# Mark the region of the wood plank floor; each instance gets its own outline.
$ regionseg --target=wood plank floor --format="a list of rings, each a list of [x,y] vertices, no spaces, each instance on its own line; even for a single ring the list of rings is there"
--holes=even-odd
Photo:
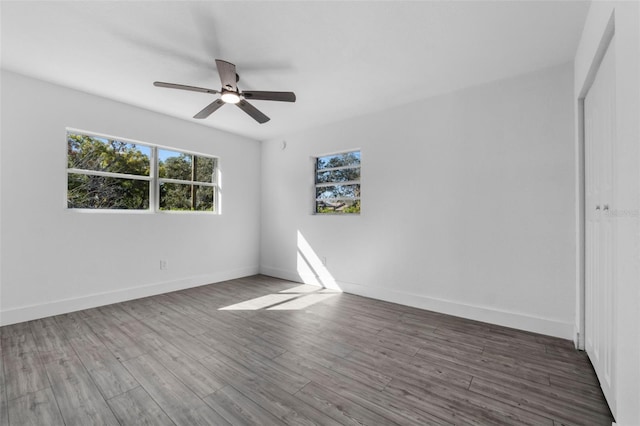
[[[341,294],[265,276],[255,276],[8,326],[1,327],[0,426],[11,425],[388,425],[471,424],[484,425],[611,425],[612,418],[588,359],[568,341],[345,294]]]

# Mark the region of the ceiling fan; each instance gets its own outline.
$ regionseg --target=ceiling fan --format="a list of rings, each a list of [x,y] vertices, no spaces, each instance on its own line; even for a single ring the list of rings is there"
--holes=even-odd
[[[202,119],[206,118],[226,103],[234,104],[257,121],[262,124],[270,120],[270,118],[264,114],[247,101],[247,99],[292,102],[296,102],[296,95],[292,92],[254,91],[240,91],[236,84],[239,80],[235,65],[223,60],[217,59],[215,60],[222,85],[221,90],[217,90],[185,85],[155,81],[153,84],[157,87],[161,87],[215,94],[221,94],[220,98],[208,105],[193,117],[197,119]]]

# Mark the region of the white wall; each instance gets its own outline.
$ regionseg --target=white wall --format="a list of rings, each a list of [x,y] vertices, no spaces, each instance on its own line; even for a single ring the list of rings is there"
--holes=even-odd
[[[579,99],[585,95],[591,84],[599,63],[599,56],[604,52],[603,39],[608,39],[606,33],[613,30],[616,62],[616,112],[617,116],[615,158],[615,198],[612,209],[616,234],[615,250],[614,310],[616,314],[614,343],[615,365],[614,377],[616,401],[609,401],[616,416],[616,423],[623,425],[640,425],[640,419],[640,146],[640,4],[636,2],[620,1],[596,1],[591,4],[575,59],[574,102],[579,106]],[[578,329],[583,329],[583,282],[578,278],[576,286],[578,308],[575,321]],[[576,132],[576,147],[581,148],[580,132]],[[584,266],[578,261],[576,269],[581,270]],[[576,117],[577,131],[580,127],[580,120]],[[581,158],[576,158],[578,165]]]
[[[574,149],[573,143],[572,66],[568,64],[514,78],[468,89],[375,114],[266,142],[262,145],[262,216],[261,271],[266,274],[304,281],[314,281],[299,265],[297,232],[302,234],[319,259],[326,258],[327,271],[344,291],[567,338],[573,335],[575,298]],[[362,163],[362,214],[358,216],[312,216],[313,202],[313,156],[361,147]],[[322,264],[315,271],[322,274]]]
[[[3,71],[1,168],[2,200],[1,224],[2,240],[0,311],[0,324],[7,324],[74,310],[257,273],[259,261],[259,210],[260,147],[258,142],[116,102]],[[219,156],[222,174],[223,215],[189,214],[82,213],[65,209],[66,185],[66,126]],[[159,270],[159,259],[168,260],[168,270]]]

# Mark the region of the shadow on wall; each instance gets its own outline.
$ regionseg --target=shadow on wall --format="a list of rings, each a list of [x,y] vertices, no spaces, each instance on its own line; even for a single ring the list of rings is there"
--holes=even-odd
[[[297,236],[297,271],[300,279],[304,284],[275,293],[262,296],[218,309],[220,310],[300,310],[333,297],[342,291],[331,274],[299,230]]]

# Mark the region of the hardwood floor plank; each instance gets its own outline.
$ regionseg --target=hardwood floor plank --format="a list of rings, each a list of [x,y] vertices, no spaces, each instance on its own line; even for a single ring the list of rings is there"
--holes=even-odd
[[[377,390],[382,390],[391,381],[392,377],[379,372],[379,370],[362,363],[356,363],[351,360],[335,356],[322,351],[307,351],[304,355],[308,360],[322,366]]]
[[[584,383],[597,385],[598,381],[592,367],[552,358],[547,356],[546,351],[537,356],[525,350],[508,350],[503,347],[490,346],[486,346],[483,354],[494,355],[499,359],[509,359],[522,366],[527,368],[545,373],[568,377],[572,380],[578,380]]]
[[[263,356],[271,359],[285,352],[287,350],[271,342],[265,340],[258,336],[248,333],[232,333],[225,331],[218,330],[216,331],[211,331],[203,335],[203,337],[210,341],[215,343],[217,346],[226,342],[231,342],[237,345],[243,346],[254,352],[258,353]]]
[[[445,327],[439,327],[434,331],[434,335],[453,342],[472,344],[472,345],[484,347],[494,343],[508,343],[508,338],[503,339],[492,336],[490,332],[484,330],[479,332],[474,332],[471,330],[467,329],[463,331],[461,330]],[[530,343],[530,345],[542,352],[544,348],[540,345],[536,343]],[[519,342],[523,347],[527,347],[527,350],[533,350],[526,345],[530,342]],[[492,337],[496,342],[491,341]]]
[[[426,403],[419,408],[393,396],[384,395],[379,391],[369,387],[309,360],[304,356],[287,352],[274,360],[305,376],[315,383],[323,386],[367,409],[383,417],[402,425],[435,425],[454,424],[444,419],[453,419],[451,413],[447,412],[435,413],[432,409],[434,404]]]
[[[54,318],[49,317],[42,319],[36,320],[29,323],[32,332],[35,338],[38,351],[42,354],[50,352],[56,352],[58,356],[70,356],[74,355],[73,349],[70,346],[63,332],[58,325]]]
[[[311,382],[295,394],[298,398],[322,412],[327,414],[343,425],[397,425],[397,423],[368,410],[349,400],[313,382]]]
[[[108,404],[122,426],[174,426],[175,424],[165,413],[160,407],[148,394],[143,388],[139,386],[124,393],[108,400]]]
[[[270,315],[261,316],[260,320],[261,324],[266,324],[271,327],[260,334],[270,342],[274,342],[279,346],[287,350],[298,349],[296,350],[316,349],[320,349],[335,355],[344,357],[356,348],[347,344],[338,342],[320,337],[316,334],[311,334],[303,333],[295,327],[280,320],[276,320]]]
[[[221,320],[220,316],[213,314],[211,310],[211,304],[204,300],[188,296],[182,292],[176,292],[157,296],[158,301],[169,310],[194,321],[197,325],[196,329],[190,330],[190,334],[196,336],[208,332],[227,331],[234,328],[233,324]]]
[[[194,359],[198,360],[207,356],[211,353],[212,347],[208,345],[204,339],[199,339],[191,335],[176,327],[174,327],[172,323],[163,318],[149,321],[150,327],[160,336],[166,340],[171,342]]]
[[[7,400],[10,404],[12,400],[30,393],[50,387],[45,370],[38,352],[27,352],[20,355],[14,355],[10,353],[3,353],[3,360],[5,376]]]
[[[35,339],[27,322],[2,327],[2,342],[3,352],[13,356],[19,356],[25,353],[38,351]]]
[[[85,368],[77,357],[67,358],[52,359],[44,365],[49,377],[58,406],[67,426],[75,425],[82,426],[91,424],[114,425],[119,424],[98,389],[93,382]]]
[[[27,394],[12,401],[10,405],[8,414],[12,424],[24,426],[37,426],[41,425],[54,426],[63,426],[65,425],[51,388],[46,388],[41,390]]]
[[[471,382],[472,377],[470,374],[462,373],[457,370],[434,364],[419,358],[405,356],[392,352],[386,352],[392,356],[388,356],[383,352],[373,350],[368,353],[357,350],[348,356],[349,360],[360,365],[369,366],[387,372],[390,376],[395,377],[418,380],[430,380],[437,379],[448,383],[452,386],[458,386],[467,389]]]
[[[484,351],[484,346],[475,345],[465,341],[461,341],[437,334],[419,334],[418,336],[423,342],[422,348],[426,348],[433,347],[438,348],[442,351],[446,351],[452,354],[460,354],[464,355],[471,354],[480,354]],[[389,330],[394,330],[391,326]]]
[[[326,339],[321,338],[317,336],[310,337],[305,334],[298,335],[294,330],[284,329],[280,328],[263,333],[264,338],[272,342],[276,342],[278,346],[283,347],[285,351],[304,352],[312,350],[319,350],[324,351],[336,356],[345,357],[352,352],[355,348],[346,344],[340,343]]]
[[[396,322],[388,322],[384,328],[381,331],[392,335],[399,334],[399,335],[413,337],[420,340],[425,337],[432,336],[434,331],[435,331],[435,327],[424,324],[421,324],[418,326],[407,324],[400,321]]]
[[[207,324],[207,319],[199,316],[192,316],[180,311],[185,311],[177,304],[168,302],[160,298],[165,295],[158,296],[158,302],[166,308],[167,312],[162,318],[171,322],[172,327],[179,329],[183,332],[193,336],[197,336],[211,330],[214,325]]]
[[[69,340],[75,337],[79,337],[86,333],[91,333],[93,332],[87,323],[85,322],[86,314],[79,315],[77,311],[73,313],[58,315],[53,317],[59,327],[62,331],[65,337]]]
[[[443,406],[467,421],[481,424],[504,425],[520,424],[534,426],[553,425],[553,420],[543,417],[481,395],[473,393],[464,389],[454,389],[431,381],[426,387],[424,383],[419,387],[400,380],[394,379],[384,390],[389,393],[406,399],[413,403],[420,404],[427,402],[441,401]]]
[[[402,306],[399,310],[404,311],[400,320],[403,324],[409,324],[413,326],[420,326],[426,324],[436,329],[441,328],[476,333],[482,333],[491,329],[491,324],[481,322],[448,315],[440,313],[416,309],[411,310],[411,311]]]
[[[166,308],[162,305],[154,301],[153,296],[120,303],[120,307],[132,317],[133,317],[140,321],[144,322],[150,318],[161,316],[166,313]]]
[[[386,347],[395,351],[406,354],[413,357],[424,344],[424,339],[401,333],[392,332],[387,328],[383,329],[374,336],[374,343],[379,346]]]
[[[511,381],[515,381],[527,383],[537,384],[541,386],[549,386],[549,380],[541,379],[537,376],[533,376],[534,380],[530,380],[517,375],[513,375],[508,371],[504,371],[487,366],[481,363],[475,363],[469,362],[463,358],[459,358],[452,356],[444,356],[437,351],[430,351],[421,350],[415,357],[419,358],[434,365],[455,370],[476,377],[493,378],[497,380]]]
[[[206,403],[212,407],[234,426],[238,425],[247,426],[279,426],[287,424],[282,422],[272,414],[258,405],[231,386],[225,386],[203,399]]]
[[[223,356],[210,356],[202,360],[205,366],[216,374],[220,375],[224,380],[264,409],[268,411],[289,426],[302,426],[320,425],[337,426],[339,423],[312,407],[304,403],[299,399],[275,384],[256,375],[250,370],[230,359]]]
[[[230,425],[223,417],[207,405],[184,384],[159,362],[149,355],[143,355],[123,362],[125,366],[148,393],[177,425]]]
[[[602,400],[602,392],[598,384],[585,383],[581,381],[574,381],[567,377],[550,374],[550,386],[560,391],[581,397],[588,398],[593,398]]]
[[[427,359],[439,358],[455,362],[460,362],[465,366],[471,366],[497,372],[527,380],[547,385],[549,384],[549,373],[537,369],[532,369],[512,358],[502,357],[494,355],[476,354],[469,354],[465,355],[459,354],[452,356],[448,350],[443,351],[441,347],[429,346],[421,349],[415,356]]]
[[[106,327],[98,320],[94,317],[87,319],[87,321],[92,329],[101,339],[104,344],[113,354],[117,359],[121,361],[137,357],[145,353],[145,350],[138,344],[136,339],[123,331],[117,326],[113,325]]]
[[[83,334],[70,338],[70,345],[75,349],[76,353],[94,381],[106,399],[119,395],[138,386],[138,383],[101,341],[91,330],[86,330]]]
[[[268,358],[262,356],[256,353],[234,345],[228,344],[217,348],[217,352],[221,353],[231,359],[263,378],[269,380],[291,394],[295,393],[307,384],[309,380],[301,376]]]
[[[0,426],[9,426],[8,410],[7,391],[6,386],[5,373],[4,371],[5,365],[3,361],[0,366]],[[0,339],[0,360],[4,359],[3,358],[3,348],[2,339]],[[0,335],[2,332],[0,329]]]
[[[41,361],[44,366],[52,362],[76,359],[77,355],[64,333],[53,317],[46,318],[29,322],[30,328],[35,338],[39,354]]]
[[[348,345],[354,349],[365,350],[373,346],[371,340],[360,333],[357,333],[339,328],[335,329],[325,330],[320,333],[320,337],[340,345]]]
[[[151,348],[149,354],[158,361],[192,391],[201,398],[210,394],[223,387],[226,384],[220,379],[206,369],[202,364],[186,355],[176,347],[153,333],[146,335],[141,338],[141,342]]]
[[[575,422],[581,424],[606,425],[611,425],[611,420],[609,414],[604,414],[588,408],[577,406],[569,401],[569,403],[533,392],[523,392],[523,390],[509,386],[503,383],[498,384],[479,378],[474,378],[469,389],[474,392],[482,394],[521,408],[534,413],[551,417],[554,420],[569,422]]]

